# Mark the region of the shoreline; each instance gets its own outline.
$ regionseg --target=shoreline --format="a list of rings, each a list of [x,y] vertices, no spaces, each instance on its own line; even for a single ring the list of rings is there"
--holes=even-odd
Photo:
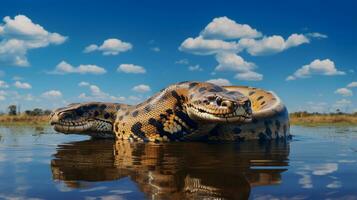
[[[346,126],[357,125],[357,114],[321,114],[315,113],[317,114],[301,113],[291,113],[289,116],[291,125],[310,126]],[[36,116],[32,116],[24,114],[20,114],[22,115],[17,115],[13,116],[9,115],[0,115],[0,124],[3,125],[45,125],[49,123],[49,115]]]
[[[31,116],[24,114],[20,114],[22,115],[1,115],[0,117],[0,121],[1,125],[44,125],[49,124],[49,117],[48,115],[36,116]]]
[[[310,126],[357,126],[357,114],[320,114],[318,113],[314,114],[304,113],[306,114],[298,113],[292,113],[289,115],[290,119],[290,123],[291,125]]]

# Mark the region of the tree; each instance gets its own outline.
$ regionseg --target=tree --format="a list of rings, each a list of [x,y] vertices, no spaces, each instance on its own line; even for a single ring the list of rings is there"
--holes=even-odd
[[[35,116],[39,116],[43,115],[43,110],[39,108],[35,108],[32,112],[32,115]]]
[[[17,106],[15,105],[12,105],[8,106],[8,114],[11,115],[16,115],[17,113]]]
[[[26,109],[25,114],[30,116],[31,114],[32,116],[32,111],[31,110],[27,110]]]
[[[43,110],[40,108],[36,108],[32,110],[26,110],[25,113],[26,115],[33,116],[39,116],[50,115],[52,111],[50,110]]]
[[[50,110],[44,110],[43,114],[45,115],[49,115],[53,112]]]

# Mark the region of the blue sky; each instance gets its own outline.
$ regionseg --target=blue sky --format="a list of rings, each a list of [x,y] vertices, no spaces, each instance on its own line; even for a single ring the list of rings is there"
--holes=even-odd
[[[93,101],[107,101],[137,103],[169,84],[185,80],[213,81],[220,84],[245,85],[260,87],[274,91],[280,96],[291,111],[303,110],[327,112],[339,108],[345,111],[355,111],[357,107],[356,99],[357,91],[357,25],[357,3],[353,1],[300,1],[296,2],[274,1],[251,1],[247,2],[231,1],[211,1],[207,3],[187,1],[166,2],[156,1],[120,1],[101,1],[97,3],[85,1],[3,1],[0,10],[0,99],[0,111],[5,111],[10,102],[18,104],[24,109],[36,107],[53,108],[74,102]]]

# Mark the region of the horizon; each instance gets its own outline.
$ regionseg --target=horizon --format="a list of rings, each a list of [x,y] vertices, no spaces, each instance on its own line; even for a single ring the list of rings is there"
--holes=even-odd
[[[144,100],[170,84],[186,80],[209,81],[222,85],[247,85],[274,91],[284,102],[289,111],[333,112],[337,109],[347,113],[357,112],[356,94],[357,90],[357,60],[355,59],[357,50],[356,2],[347,1],[339,2],[302,1],[297,4],[279,1],[272,3],[260,2],[258,7],[255,2],[232,2],[203,4],[186,1],[165,3],[157,1],[143,2],[138,7],[135,3],[107,1],[99,5],[92,2],[77,1],[47,2],[4,1],[0,11],[0,111],[5,112],[10,104],[20,105],[22,111],[35,108],[52,109],[76,102],[93,101],[106,101],[135,104]],[[203,9],[204,13],[196,12]]]

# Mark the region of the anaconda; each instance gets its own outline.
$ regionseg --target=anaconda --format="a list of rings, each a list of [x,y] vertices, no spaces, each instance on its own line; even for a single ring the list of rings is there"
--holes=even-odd
[[[205,82],[181,82],[167,87],[145,101],[137,105],[95,102],[72,104],[66,107],[55,110],[51,115],[51,123],[56,131],[66,133],[86,134],[99,138],[109,138],[126,139],[138,141],[172,141],[195,140],[227,140],[231,141],[253,139],[267,139],[286,138],[290,136],[288,111],[278,96],[272,92],[257,88],[242,86],[220,86]]]

